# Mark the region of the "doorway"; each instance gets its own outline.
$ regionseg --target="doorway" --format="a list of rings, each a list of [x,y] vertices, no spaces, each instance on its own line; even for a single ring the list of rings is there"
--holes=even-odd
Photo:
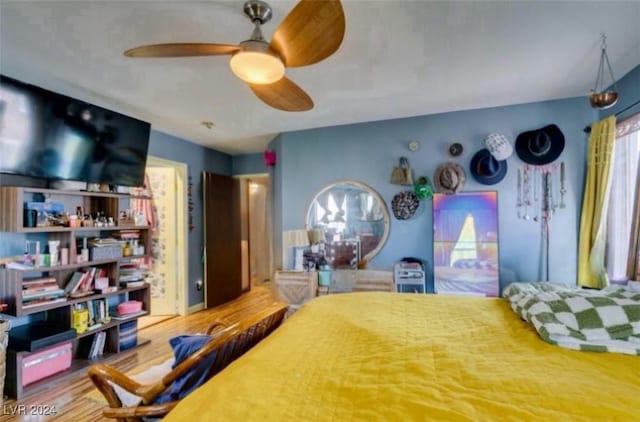
[[[187,191],[186,186],[188,177],[188,173],[186,164],[150,156],[147,160],[146,173],[150,191],[152,196],[154,229],[151,234],[151,261],[147,280],[150,284],[151,307],[149,316],[139,319],[139,328],[156,323],[179,314],[184,315],[186,311],[187,249]]]
[[[246,177],[246,185],[248,201],[248,206],[247,219],[249,239],[249,271],[251,287],[258,286],[270,281],[271,277],[272,258],[271,249],[271,225],[269,199],[269,177],[266,175],[253,175]]]

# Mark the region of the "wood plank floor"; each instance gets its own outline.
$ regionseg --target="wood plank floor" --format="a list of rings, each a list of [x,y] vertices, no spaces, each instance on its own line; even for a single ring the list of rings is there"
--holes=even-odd
[[[236,300],[209,310],[205,310],[185,316],[179,316],[141,330],[137,333],[139,337],[151,339],[149,344],[110,357],[104,361],[125,373],[136,373],[171,357],[172,353],[167,340],[176,334],[202,332],[216,319],[223,319],[229,322],[234,322],[278,300],[269,284],[256,287]],[[62,381],[41,392],[17,401],[10,399],[5,399],[3,410],[0,414],[0,422],[9,421],[29,422],[38,421],[67,421],[71,422],[94,421],[106,421],[113,420],[102,417],[102,409],[104,405],[86,395],[96,390],[83,369],[70,374]],[[45,410],[55,411],[55,414],[46,415],[28,414],[32,411],[40,413]],[[28,415],[19,415],[22,411],[26,411]],[[25,406],[21,410],[18,406]]]

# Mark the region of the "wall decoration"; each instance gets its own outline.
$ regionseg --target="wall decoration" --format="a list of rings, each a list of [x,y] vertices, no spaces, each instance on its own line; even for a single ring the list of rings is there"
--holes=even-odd
[[[448,152],[451,157],[458,157],[463,154],[464,149],[463,145],[460,143],[456,142],[451,144],[448,148]]]
[[[320,190],[313,198],[307,210],[306,229],[313,230],[314,236],[313,243],[321,250],[329,250],[333,243],[340,242],[343,247],[347,241],[357,241],[360,248],[357,258],[364,262],[373,258],[383,246],[389,233],[389,215],[384,201],[380,195],[370,187],[360,182],[353,180],[340,180],[331,183]]]
[[[507,160],[497,160],[488,149],[484,148],[474,154],[470,162],[470,171],[473,178],[479,183],[486,185],[493,185],[499,183],[505,176],[507,172]]]
[[[395,195],[392,200],[391,205],[392,211],[395,217],[399,220],[406,220],[410,219],[414,215],[418,208],[420,203],[418,196],[412,191],[402,191]]]
[[[193,186],[192,177],[190,174],[188,177],[188,225],[189,231],[191,231],[195,228],[194,224],[193,213],[194,208],[193,195]]]
[[[467,192],[450,195],[438,193],[433,195],[434,261],[434,292],[439,293],[467,294],[489,296],[499,296],[498,216],[496,191],[486,191],[484,192]]]
[[[454,194],[460,192],[463,188],[466,177],[464,170],[461,165],[453,162],[445,162],[437,166],[433,175],[433,182],[437,192],[448,194]]]
[[[606,50],[606,35],[601,33],[601,53],[594,89],[592,89],[589,96],[589,100],[591,107],[601,109],[606,109],[615,105],[618,99],[618,94],[615,80]],[[605,63],[609,72],[610,82],[605,81]]]
[[[497,161],[505,160],[511,156],[513,152],[513,148],[507,137],[499,133],[490,133],[485,139],[485,147]]]
[[[565,174],[565,163],[561,162],[542,166],[523,165],[517,171],[517,198],[516,202],[517,218],[527,221],[541,222],[544,248],[544,258],[539,273],[539,279],[549,281],[549,234],[552,215],[566,207],[564,199],[567,192]]]
[[[542,128],[526,131],[517,136],[515,148],[519,158],[526,163],[533,165],[544,165],[549,164],[556,160],[561,154],[565,145],[565,139],[564,135],[558,126],[553,123]]]
[[[170,213],[169,208],[176,205],[171,203],[174,196],[165,188],[174,185],[173,180],[175,170],[171,168],[149,167],[146,171],[146,177],[148,177],[150,192],[153,198],[152,204],[154,220],[156,223],[156,229],[152,231],[151,246],[151,252],[152,264],[151,269],[147,274],[146,280],[150,285],[150,293],[152,298],[160,298],[164,297],[166,290],[167,277],[172,273],[173,261],[169,262],[167,254],[173,253],[168,248],[170,249],[171,241],[175,236],[173,232],[167,231],[172,228],[172,224],[167,224],[167,217],[170,217]]]
[[[405,157],[400,157],[397,165],[393,167],[390,177],[390,183],[400,185],[413,185],[413,180],[411,168],[408,159]]]

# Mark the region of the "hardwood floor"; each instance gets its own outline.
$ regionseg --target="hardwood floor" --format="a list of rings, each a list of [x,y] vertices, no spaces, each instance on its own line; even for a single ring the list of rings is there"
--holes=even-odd
[[[234,322],[278,300],[269,284],[255,287],[235,300],[212,309],[202,311],[185,316],[179,316],[138,331],[138,337],[151,339],[150,344],[113,356],[103,361],[126,373],[136,373],[172,357],[172,352],[168,344],[168,339],[176,334],[202,332],[216,319],[222,319],[230,322]],[[5,398],[3,410],[0,414],[0,422],[9,421],[29,422],[36,421],[113,421],[102,416],[103,404],[86,395],[97,391],[83,369],[70,374],[62,381],[41,392],[17,401]]]

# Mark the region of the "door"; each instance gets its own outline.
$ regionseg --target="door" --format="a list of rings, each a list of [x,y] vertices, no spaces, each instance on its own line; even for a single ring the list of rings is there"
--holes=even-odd
[[[147,167],[146,171],[153,198],[153,205],[156,229],[152,231],[152,266],[147,279],[151,285],[151,315],[155,316],[164,315],[174,315],[178,313],[177,304],[178,258],[177,241],[178,237],[177,216],[177,209],[178,197],[176,188],[177,184],[177,171],[171,167]]]
[[[204,274],[205,278],[204,287],[205,308],[210,308],[232,300],[239,296],[242,290],[243,275],[241,214],[240,193],[240,181],[231,177],[203,171],[202,177],[204,212],[204,238],[205,251]]]

